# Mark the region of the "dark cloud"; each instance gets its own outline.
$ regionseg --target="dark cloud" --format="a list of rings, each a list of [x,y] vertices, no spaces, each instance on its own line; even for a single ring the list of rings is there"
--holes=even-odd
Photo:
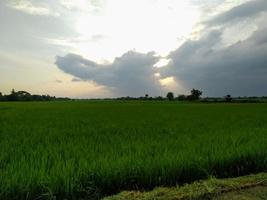
[[[163,77],[173,76],[187,88],[198,87],[205,91],[205,95],[212,96],[221,96],[229,93],[235,95],[267,95],[267,89],[266,85],[267,79],[267,27],[264,20],[256,22],[258,20],[250,21],[258,28],[253,34],[243,41],[238,41],[230,46],[223,47],[222,43],[224,31],[249,18],[257,19],[263,11],[267,10],[267,1],[263,0],[254,0],[243,4],[219,15],[207,23],[206,34],[198,40],[185,42],[180,48],[170,53],[169,57],[172,61],[167,67],[162,69],[161,73]],[[217,30],[212,30],[212,26],[223,26]],[[236,30],[236,34],[239,35],[239,30]]]
[[[251,37],[246,40],[225,48],[218,49],[214,48],[221,39],[221,33],[217,31],[212,32],[205,37],[197,41],[188,41],[185,43],[178,49],[170,54],[172,61],[168,67],[162,69],[162,76],[168,76],[173,75],[188,88],[197,87],[202,89],[205,91],[205,95],[214,96],[221,96],[228,93],[235,95],[262,95],[267,94],[267,89],[266,85],[267,79],[267,38],[266,29],[262,28],[254,33]]]
[[[83,80],[93,81],[98,84],[103,85],[108,87],[112,90],[114,94],[119,95],[124,95],[139,96],[148,93],[153,95],[159,94],[161,90],[161,85],[160,87],[159,81],[154,74],[155,69],[153,66],[159,59],[154,52],[144,54],[133,51],[129,51],[120,57],[116,58],[113,63],[105,65],[103,64],[97,64],[97,63],[86,59],[78,55],[73,54],[69,54],[63,57],[56,57],[56,63],[59,68],[63,71],[76,77]]]
[[[176,50],[170,53],[168,57],[171,61],[165,68],[155,68],[152,66],[160,60],[153,52],[145,54],[131,51],[123,55],[110,64],[102,65],[74,54],[69,54],[63,57],[56,57],[56,65],[65,72],[85,81],[93,81],[101,85],[105,85],[111,89],[115,95],[122,95],[139,96],[148,93],[154,95],[162,94],[163,89],[155,75],[156,71],[160,73],[162,78],[173,77],[187,89],[196,88],[202,89],[207,96],[222,96],[227,94],[231,94],[236,96],[251,95],[267,95],[267,29],[266,20],[260,21],[249,21],[258,28],[254,33],[241,41],[234,42],[229,46],[223,46],[224,34],[225,29],[234,27],[236,23],[244,22],[248,18],[257,18],[263,11],[267,10],[267,0],[255,0],[243,4],[221,14],[206,23],[205,33],[199,40],[189,40]],[[216,25],[220,26],[220,29],[212,30]],[[236,30],[237,35],[239,30]]]
[[[209,26],[212,25],[219,25],[223,24],[237,20],[240,20],[240,18],[248,18],[267,10],[267,1],[265,0],[252,0],[248,2],[240,5],[240,6],[235,7],[226,12],[223,13],[206,22]]]

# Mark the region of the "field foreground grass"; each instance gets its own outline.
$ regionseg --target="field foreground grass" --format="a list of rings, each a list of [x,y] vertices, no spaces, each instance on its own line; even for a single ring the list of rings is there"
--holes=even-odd
[[[149,192],[141,192],[135,191],[123,192],[119,194],[109,197],[102,199],[105,200],[210,200],[267,200],[267,173],[262,173],[260,174],[247,176],[235,178],[225,179],[221,179],[211,178],[208,180],[195,182],[191,184],[187,184],[181,187],[163,188],[157,188]]]
[[[150,190],[159,186],[166,187],[179,185],[207,178],[211,176],[218,178],[234,177],[267,171],[267,104],[210,104],[163,102],[150,102],[78,101],[76,102],[44,102],[0,103],[0,199],[99,199],[126,190]]]

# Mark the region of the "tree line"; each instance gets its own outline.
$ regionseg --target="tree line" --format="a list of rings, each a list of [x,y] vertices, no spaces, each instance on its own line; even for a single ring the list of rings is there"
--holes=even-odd
[[[168,92],[165,97],[163,96],[159,96],[153,97],[146,94],[144,96],[138,97],[129,97],[131,96],[115,98],[110,98],[98,99],[101,100],[137,100],[148,101],[150,100],[163,101],[167,100],[172,101],[189,101],[208,102],[206,103],[213,102],[241,102],[239,103],[254,102],[256,103],[261,102],[267,102],[267,97],[263,96],[264,97],[233,97],[229,94],[223,97],[206,97],[202,98],[201,95],[202,97],[203,92],[197,89],[192,89],[189,95],[180,94],[180,95],[175,96],[173,92]],[[58,97],[47,95],[37,95],[35,94],[33,95],[26,91],[16,91],[12,89],[11,93],[7,95],[3,95],[0,91],[0,101],[61,101],[74,100],[76,99],[72,99],[64,97]],[[96,99],[83,99],[86,100],[98,100]]]
[[[121,97],[116,99],[119,100],[167,100],[171,101],[175,100],[186,101],[192,101],[199,100],[203,92],[197,89],[192,89],[190,95],[178,95],[176,98],[173,92],[168,92],[166,96],[166,97],[159,96],[153,97],[152,97],[147,94],[145,96],[137,97],[132,97],[126,96],[128,97]]]
[[[7,95],[3,95],[0,91],[0,101],[47,101],[64,100],[70,100],[70,98],[58,98],[54,96],[46,95],[37,95],[35,94],[33,95],[26,91],[16,91],[13,89],[12,89],[11,93]]]
[[[189,101],[199,100],[203,92],[197,89],[193,89],[192,88],[191,93],[190,95],[179,95],[175,98],[173,92],[168,92],[166,96],[169,101],[171,101],[175,99],[176,99],[182,101],[188,100]]]
[[[192,89],[189,95],[180,94],[176,96],[175,96],[173,92],[168,92],[165,97],[160,96],[154,97],[152,97],[147,94],[145,96],[139,97],[121,97],[116,99],[121,100],[157,100],[162,101],[160,100],[179,101],[196,101],[206,103],[215,103],[226,102],[231,103],[229,102],[242,103],[254,103],[267,102],[267,97],[265,96],[260,97],[252,96],[246,97],[248,96],[239,97],[241,96],[235,97],[233,97],[229,94],[226,95],[222,97],[206,97],[202,98],[201,95],[202,97],[203,92],[197,89]]]

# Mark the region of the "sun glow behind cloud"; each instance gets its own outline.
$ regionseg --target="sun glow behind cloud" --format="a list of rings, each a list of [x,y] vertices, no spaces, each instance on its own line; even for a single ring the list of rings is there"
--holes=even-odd
[[[134,49],[139,52],[144,52],[154,51],[163,56],[167,55],[172,50],[176,48],[182,40],[190,34],[199,17],[199,13],[197,9],[185,1],[163,0],[165,1],[139,0],[132,1],[122,0],[106,0],[102,7],[101,12],[97,13],[91,12],[79,12],[76,17],[76,22],[75,27],[81,38],[91,38],[96,35],[102,36],[102,39],[95,41],[91,41],[83,43],[75,44],[76,51],[86,57],[97,60],[106,59],[112,61],[115,57],[120,55],[129,50]]]

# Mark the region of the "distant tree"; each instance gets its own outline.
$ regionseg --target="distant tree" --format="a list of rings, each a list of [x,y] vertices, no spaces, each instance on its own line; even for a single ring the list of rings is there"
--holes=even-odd
[[[166,96],[169,101],[172,101],[174,98],[174,94],[172,92],[168,92]]]
[[[0,100],[5,101],[44,101],[61,100],[63,101],[68,100],[72,100],[70,99],[65,97],[61,98],[56,98],[55,96],[45,95],[32,95],[28,92],[24,91],[18,91],[16,92],[13,88],[11,92],[9,95],[0,95]]]
[[[158,96],[153,99],[157,100],[163,100],[165,99],[161,96]]]
[[[192,89],[191,91],[191,95],[190,95],[186,98],[189,100],[198,100],[202,94],[202,91],[201,91],[197,89]]]
[[[1,92],[0,93],[0,101],[3,101],[3,96]]]
[[[202,91],[201,91],[197,89],[192,89],[191,91],[191,95],[195,97],[197,99],[199,99],[202,94]]]
[[[186,100],[187,96],[186,98],[186,95],[178,95],[177,99],[178,101],[182,101]]]
[[[17,95],[14,89],[13,88],[10,95],[7,95],[7,100],[10,101],[17,101],[18,100]]]
[[[225,101],[227,102],[231,102],[233,98],[232,99],[231,94],[230,96],[229,94],[225,96]]]
[[[18,91],[17,93],[16,91],[17,100],[20,101],[28,101],[32,100],[32,95],[29,93],[25,91]]]

